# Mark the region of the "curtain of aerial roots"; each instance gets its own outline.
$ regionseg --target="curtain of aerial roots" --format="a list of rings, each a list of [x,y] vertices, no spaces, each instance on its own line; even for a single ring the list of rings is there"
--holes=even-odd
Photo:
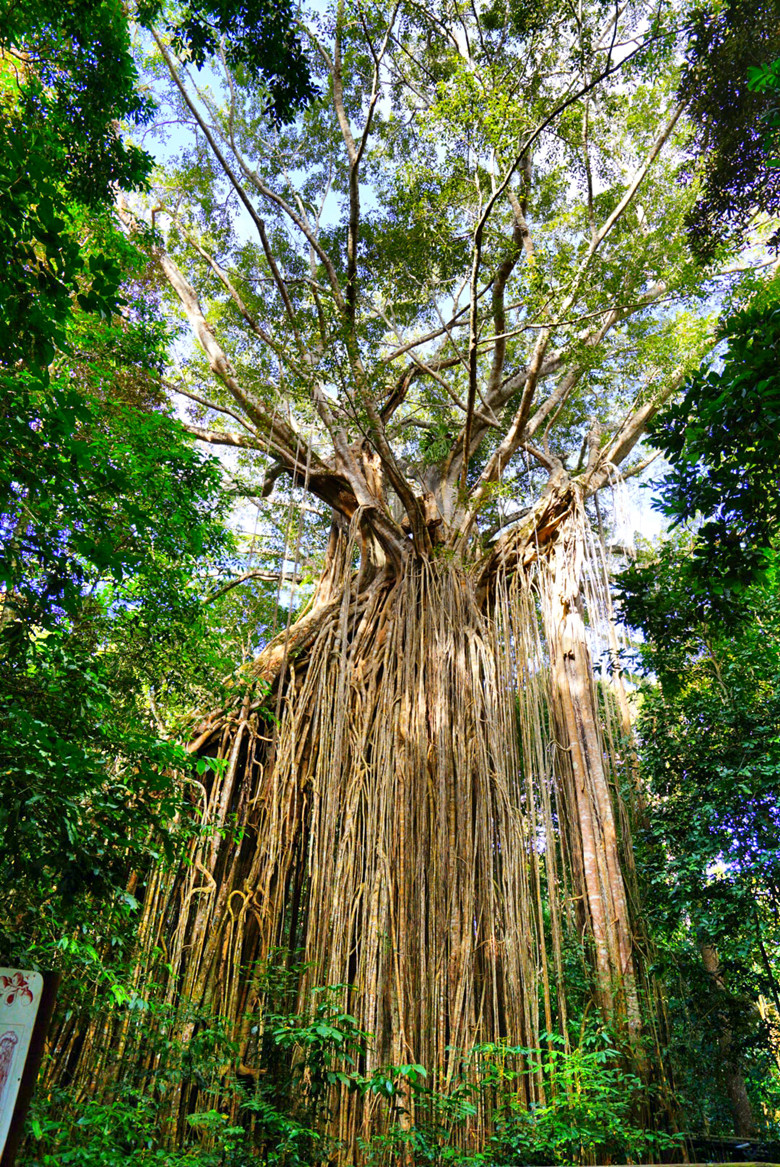
[[[201,752],[227,759],[226,768],[201,789],[204,825],[179,873],[155,871],[146,885],[137,984],[142,993],[155,983],[168,1004],[184,1003],[178,1033],[186,1042],[197,1025],[183,1009],[200,1005],[226,1018],[240,1042],[239,1072],[247,1083],[256,1075],[264,964],[286,950],[289,962],[306,962],[298,1002],[316,985],[343,985],[343,1005],[375,1039],[363,1071],[391,1063],[421,1062],[444,1090],[473,1044],[508,1039],[514,1044],[543,1048],[550,1033],[567,1034],[562,951],[565,937],[592,936],[599,1001],[605,1012],[624,1014],[631,1030],[639,1023],[608,760],[620,727],[600,729],[596,719],[597,698],[583,625],[580,584],[586,582],[594,628],[607,612],[602,570],[576,507],[549,548],[529,556],[531,568],[496,581],[486,612],[478,606],[468,571],[445,559],[410,563],[402,577],[359,588],[343,553],[342,600],[334,603],[331,575],[318,634],[305,652],[289,654],[278,686],[280,720],[273,722],[253,695],[201,734]],[[88,1035],[80,1062],[94,1083],[102,1062],[156,1070],[151,1045],[133,1049],[129,1025],[110,1036],[97,1028]],[[336,1134],[350,1147],[383,1124],[379,1108],[346,1091],[332,1100]],[[171,1093],[172,1141],[184,1131],[186,1114],[206,1102],[190,1082]],[[519,1088],[527,1103],[545,1099],[543,1077],[531,1066]],[[484,1128],[490,1116],[477,1114],[474,1126]]]
[[[592,945],[596,993],[603,1015],[624,1028],[635,1047],[640,1039],[641,1019],[625,868],[631,868],[630,824],[621,792],[632,772],[625,695],[619,669],[612,689],[605,680],[597,686],[590,645],[611,657],[614,667],[615,635],[605,565],[592,538],[582,499],[575,495],[571,511],[545,555],[539,558],[537,575],[542,621],[547,645],[551,720],[555,745],[555,783],[560,811],[560,830],[578,906],[580,934]]]

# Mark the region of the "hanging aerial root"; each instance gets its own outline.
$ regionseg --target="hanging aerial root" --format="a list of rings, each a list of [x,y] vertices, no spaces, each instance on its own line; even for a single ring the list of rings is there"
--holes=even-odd
[[[274,693],[246,690],[233,709],[201,727],[197,748],[217,760],[191,795],[200,824],[179,867],[152,871],[146,883],[136,980],[139,993],[149,984],[175,1017],[168,1034],[187,1043],[204,1012],[222,1017],[238,1045],[235,1068],[247,1081],[260,1075],[263,1006],[268,963],[302,969],[297,988],[300,1011],[316,985],[339,985],[340,1004],[374,1040],[360,1070],[419,1062],[442,1090],[461,1073],[463,1053],[480,1043],[505,1042],[532,1049],[570,1041],[563,955],[568,937],[592,934],[600,1005],[621,1012],[632,1035],[638,1030],[637,992],[614,799],[615,780],[590,660],[580,595],[587,576],[593,628],[600,618],[596,559],[582,542],[584,514],[576,508],[547,515],[548,543],[494,569],[487,594],[484,573],[448,560],[410,559],[401,575],[378,572],[366,586],[351,570],[352,548],[346,543],[294,635],[270,645],[255,674],[273,677]],[[335,1128],[350,1163],[359,1141],[382,1129],[383,1111],[345,1087],[330,1100]],[[188,1114],[207,1103],[195,1082],[181,1080],[170,1095],[170,1143],[182,1139]],[[517,1056],[519,1100],[527,1105],[545,1102],[546,1084],[537,1060],[529,1067]],[[103,1043],[155,1074],[155,1056],[132,1044],[125,1028]],[[491,1115],[479,1109],[468,1136],[479,1142],[489,1130]]]

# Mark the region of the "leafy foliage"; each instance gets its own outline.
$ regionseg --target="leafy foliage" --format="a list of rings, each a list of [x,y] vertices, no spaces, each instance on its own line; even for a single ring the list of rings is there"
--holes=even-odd
[[[205,556],[216,566],[233,545],[222,527],[226,506],[219,463],[198,454],[179,423],[164,410],[154,386],[168,341],[148,289],[142,288],[140,257],[115,234],[105,236],[105,259],[126,273],[123,315],[101,317],[68,304],[60,338],[62,346],[45,371],[35,361],[2,371],[0,414],[7,439],[0,454],[0,705],[3,715],[0,758],[4,795],[0,821],[0,857],[11,877],[2,885],[2,945],[6,957],[40,965],[91,966],[110,936],[118,959],[132,940],[128,921],[138,905],[127,887],[128,874],[174,846],[172,825],[182,798],[175,772],[189,767],[185,754],[150,728],[145,699],[162,662],[175,678],[204,627],[198,571]]]
[[[193,603],[187,587],[200,556],[215,552],[224,541],[219,523],[221,477],[215,460],[204,460],[174,420],[162,413],[143,413],[124,404],[87,397],[64,376],[45,389],[20,381],[3,401],[3,424],[9,440],[0,459],[3,546],[0,573],[14,621],[6,621],[6,636],[52,625],[65,615],[76,616],[86,596],[101,591],[106,602],[123,608],[153,602],[181,612]]]
[[[214,467],[201,461],[168,418],[120,409],[111,417],[67,388],[59,396],[55,389],[37,404],[38,429],[23,415],[12,415],[13,457],[3,464],[4,582],[0,757],[4,796],[0,819],[0,857],[11,878],[3,883],[4,951],[47,963],[73,927],[87,924],[103,936],[112,926],[98,912],[133,909],[136,901],[125,893],[128,873],[166,844],[181,796],[173,772],[188,767],[187,756],[149,729],[143,694],[156,679],[149,665],[187,648],[203,631],[199,590],[193,579],[198,556],[223,545],[219,516],[218,481]],[[36,949],[49,946],[48,958]]]
[[[755,82],[759,76],[767,77],[761,69],[762,62],[774,62],[780,55],[780,7],[777,0],[729,0],[721,4],[699,6],[696,10],[680,92],[687,102],[694,125],[699,169],[704,189],[689,218],[690,237],[694,249],[702,259],[711,259],[724,235],[740,238],[756,209],[775,216],[780,208],[780,172],[770,159],[778,150],[777,128],[773,120],[773,96],[770,86]]]
[[[763,567],[780,520],[780,443],[780,286],[776,279],[761,287],[746,306],[726,317],[722,324],[723,354],[717,366],[706,365],[688,379],[680,398],[660,413],[651,431],[672,467],[659,489],[663,511],[679,522],[704,516],[698,552],[701,568],[706,566],[709,589],[718,591],[730,580],[748,578]]]
[[[228,65],[254,80],[262,80],[268,91],[267,113],[276,124],[289,123],[300,110],[317,96],[296,25],[296,7],[287,0],[210,0],[206,3],[185,3],[177,5],[174,16],[165,20],[166,27],[172,35],[174,47],[200,67],[221,51]],[[139,6],[139,19],[148,26],[160,15],[163,7],[159,0],[145,0]]]
[[[620,1066],[620,1053],[606,1031],[583,1027],[577,1047],[565,1051],[561,1035],[548,1035],[547,1049],[527,1048],[511,1044],[479,1044],[464,1055],[460,1078],[440,1089],[419,1075],[410,1082],[415,1106],[415,1121],[408,1131],[400,1125],[386,1140],[412,1154],[414,1163],[437,1165],[460,1164],[478,1167],[507,1164],[570,1164],[612,1158],[640,1161],[675,1145],[676,1139],[636,1120],[642,1105],[653,1097],[637,1076]],[[479,1109],[487,1109],[492,1116],[494,1132],[484,1147],[469,1153],[463,1151],[464,1133]],[[542,1077],[548,1100],[529,1108],[523,1097],[523,1080],[533,1075]]]
[[[69,197],[94,208],[109,202],[116,188],[133,189],[147,177],[152,161],[136,146],[124,139],[119,125],[123,120],[144,121],[150,114],[150,105],[137,89],[137,74],[130,51],[130,37],[125,9],[115,0],[82,0],[62,5],[43,0],[5,0],[0,15],[0,44],[3,50],[4,115],[16,132],[45,144],[51,169]]]
[[[0,259],[0,363],[11,367],[22,360],[44,370],[62,343],[73,300],[79,295],[82,309],[107,314],[116,307],[121,271],[116,256],[85,244],[87,238],[102,238],[110,231],[106,211],[118,189],[131,190],[146,183],[153,160],[121,135],[120,120],[144,121],[150,108],[136,88],[137,74],[129,51],[129,33],[123,5],[114,0],[63,5],[9,1],[0,10]]]
[[[423,1065],[385,1065],[367,1073],[361,1070],[372,1041],[338,1003],[344,985],[314,989],[304,1007],[285,1013],[282,1003],[288,997],[293,971],[269,967],[262,987],[266,1006],[249,1016],[258,1039],[258,1062],[254,1076],[226,1074],[226,1063],[236,1067],[238,1049],[219,1019],[193,1013],[191,1046],[156,1049],[154,1082],[139,1082],[115,1102],[86,1098],[69,1121],[67,1089],[35,1107],[26,1167],[53,1167],[60,1163],[97,1167],[117,1161],[173,1167],[195,1162],[205,1167],[242,1167],[258,1160],[281,1167],[311,1167],[331,1161],[338,1146],[318,1130],[318,1119],[339,1091],[366,1093],[385,1114],[385,1132],[362,1144],[363,1159],[370,1165],[413,1158],[415,1164],[485,1167],[489,1164],[589,1162],[593,1156],[640,1159],[675,1146],[675,1138],[643,1128],[635,1119],[637,1107],[651,1097],[638,1078],[620,1067],[620,1053],[604,1031],[583,1027],[579,1045],[568,1053],[553,1039],[544,1051],[505,1044],[479,1045],[463,1053],[458,1074],[447,1085],[431,1080]],[[184,1076],[195,1074],[213,1090],[214,1105],[187,1118],[187,1133],[175,1149],[165,1149],[165,1135],[158,1118],[167,1092]],[[486,1147],[468,1149],[470,1125],[479,1107],[493,1115],[494,1134]],[[520,1101],[525,1077],[543,1075],[549,1101],[529,1113]],[[135,1000],[113,1006],[129,1012],[129,1024],[144,1026],[149,1015],[167,1007]],[[158,1044],[166,1027],[154,1027]]]
[[[776,100],[780,90],[780,58],[770,63],[764,63],[759,66],[753,66],[748,69],[748,85],[751,91],[758,93],[768,93]],[[780,109],[776,106],[772,106],[762,114],[762,120],[767,132],[765,140],[766,149],[769,156],[769,166],[773,168],[780,166],[780,161],[776,131],[780,130]]]
[[[157,855],[161,847],[171,848],[171,826],[181,799],[174,771],[188,765],[184,752],[159,740],[138,722],[128,724],[123,703],[117,700],[110,657],[60,632],[41,634],[22,658],[6,658],[1,692],[0,769],[4,794],[0,816],[0,860],[7,875],[0,893],[0,945],[7,959],[49,966],[91,955],[68,947],[68,938],[76,928],[81,941],[93,945],[107,935],[114,935],[122,947],[129,942],[136,899],[126,888],[129,869]]]
[[[672,1043],[691,1124],[729,1130],[731,1117],[724,1093],[723,1033],[732,1041],[731,1057],[745,1073],[758,1115],[764,1102],[770,1116],[779,1090],[773,1052],[777,1050],[780,989],[777,964],[780,857],[777,847],[780,799],[780,610],[776,576],[730,596],[727,623],[720,602],[710,603],[705,589],[690,586],[698,567],[690,540],[666,545],[650,559],[631,568],[621,579],[624,612],[647,639],[641,653],[650,678],[643,687],[638,723],[643,768],[650,794],[648,817],[637,837],[637,860],[645,883],[647,923],[657,941],[671,1000]],[[699,949],[702,942],[717,948],[725,983],[719,989],[702,967]],[[757,1012],[756,1002],[764,1001],[763,1014]]]

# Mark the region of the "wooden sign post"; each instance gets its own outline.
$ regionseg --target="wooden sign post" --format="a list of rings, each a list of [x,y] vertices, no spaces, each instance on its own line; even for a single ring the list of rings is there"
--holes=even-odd
[[[13,1167],[26,1116],[43,1054],[45,1038],[53,1009],[59,976],[32,971],[0,967],[0,1167]]]

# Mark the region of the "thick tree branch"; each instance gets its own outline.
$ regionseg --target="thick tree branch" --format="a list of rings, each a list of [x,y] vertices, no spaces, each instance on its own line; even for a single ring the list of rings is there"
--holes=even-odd
[[[469,508],[462,508],[457,525],[461,542],[467,537],[477,511],[490,484],[498,479],[513,455],[522,443],[552,330],[549,325],[540,331],[525,376],[521,401],[503,440],[489,460],[471,494]],[[673,130],[684,107],[680,102],[674,109],[653,142],[652,146],[620,201],[593,237],[579,266],[558,314],[565,316],[571,309],[576,300],[591,262],[601,244],[624,213]]]
[[[260,439],[253,441],[240,434],[236,434],[229,431],[214,430],[188,422],[181,421],[181,423],[186,432],[201,441],[212,444],[264,452],[265,448]]]
[[[593,494],[607,482],[611,473],[620,465],[631,452],[644,434],[649,423],[665,402],[669,400],[679,388],[685,378],[687,369],[680,369],[669,381],[662,391],[654,399],[635,410],[627,416],[609,443],[601,452],[595,463],[584,476],[583,487],[588,494]]]
[[[495,340],[493,351],[493,358],[486,393],[487,401],[494,394],[501,382],[506,354],[506,316],[504,296],[506,285],[523,250],[524,239],[523,224],[516,211],[514,215],[511,247],[507,255],[498,268],[492,285],[492,305]],[[520,207],[518,202],[516,210],[520,212]]]
[[[266,452],[274,452],[296,483],[303,484],[330,506],[350,520],[359,507],[374,508],[377,502],[367,492],[357,472],[349,478],[329,467],[299,434],[274,412],[270,418],[262,406],[238,384],[228,360],[206,320],[195,292],[171,257],[158,248],[155,255],[172,288],[180,300],[193,332],[207,356],[211,370],[222,382],[256,428],[266,439]],[[223,436],[217,431],[203,431],[195,434],[204,440],[255,449],[262,449],[262,443],[252,443],[238,436]],[[382,538],[393,543],[396,553],[403,544],[402,531],[384,516],[378,523]],[[200,428],[187,426],[191,433]]]

